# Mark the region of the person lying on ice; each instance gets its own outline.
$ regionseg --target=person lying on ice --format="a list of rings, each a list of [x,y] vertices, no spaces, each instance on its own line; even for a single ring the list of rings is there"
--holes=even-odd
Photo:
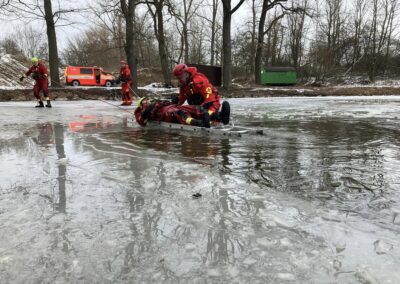
[[[32,77],[35,81],[36,82],[33,89],[34,93],[34,95],[38,101],[38,105],[34,107],[44,107],[44,105],[40,95],[40,91],[42,90],[44,96],[47,102],[46,107],[51,107],[50,98],[49,99],[48,88],[48,72],[47,68],[44,63],[34,56],[31,60],[32,64],[33,64],[30,68],[25,74],[20,77],[20,79],[21,83],[24,79],[24,78],[32,74]]]
[[[229,124],[230,104],[226,101],[222,102],[221,112],[219,112],[220,104],[220,97],[217,90],[208,80],[204,74],[197,72],[197,68],[193,67],[189,67],[185,64],[180,64],[176,65],[173,71],[173,75],[178,78],[180,86],[179,87],[178,105],[183,105],[186,100],[189,105],[199,105],[208,111],[211,120],[216,121],[220,121],[224,124]]]
[[[170,101],[164,100],[150,100],[146,98],[142,98],[138,101],[138,105],[134,112],[136,120],[141,126],[145,126],[148,120],[155,121],[159,121],[173,123],[178,123],[182,124],[210,128],[210,121],[209,116],[207,111],[200,106],[191,106],[187,105],[183,106],[175,104]]]

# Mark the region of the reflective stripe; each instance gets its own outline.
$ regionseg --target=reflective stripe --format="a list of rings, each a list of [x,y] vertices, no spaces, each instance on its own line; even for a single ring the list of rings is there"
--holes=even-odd
[[[208,99],[210,95],[211,93],[212,95],[212,91],[211,87],[207,87],[206,90],[207,95],[206,98]]]
[[[186,119],[186,124],[190,125],[192,120],[194,119],[191,117],[190,117]]]
[[[68,79],[94,79],[94,76],[92,75],[68,75],[68,77],[67,75]]]

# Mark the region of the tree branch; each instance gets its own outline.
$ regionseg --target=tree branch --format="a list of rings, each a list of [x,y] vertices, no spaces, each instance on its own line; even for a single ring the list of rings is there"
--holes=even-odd
[[[232,14],[236,12],[240,6],[244,3],[244,0],[240,0],[240,2],[232,9],[230,13]]]

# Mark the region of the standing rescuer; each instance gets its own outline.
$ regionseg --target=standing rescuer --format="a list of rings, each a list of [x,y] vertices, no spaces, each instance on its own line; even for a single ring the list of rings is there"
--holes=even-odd
[[[197,105],[201,106],[206,110],[207,110],[211,120],[220,121],[224,124],[228,124],[230,115],[230,106],[228,102],[224,101],[220,113],[219,109],[221,105],[218,91],[208,80],[204,74],[197,72],[197,68],[193,67],[189,67],[185,64],[177,64],[173,71],[173,75],[179,80],[180,86],[179,88],[178,105],[182,105],[186,100],[189,105]]]
[[[20,77],[20,79],[21,83],[24,79],[24,78],[31,75],[31,76],[35,81],[36,82],[33,89],[34,93],[34,95],[38,101],[38,105],[34,107],[44,107],[44,105],[40,95],[40,91],[42,91],[45,98],[47,102],[45,107],[52,107],[51,105],[49,96],[48,91],[48,72],[47,68],[44,63],[34,56],[31,60],[32,64],[33,64],[30,68],[25,74]]]
[[[121,61],[120,64],[120,70],[119,79],[122,83],[121,88],[123,103],[120,105],[129,106],[132,104],[133,100],[133,95],[131,89],[132,84],[133,82],[131,74],[131,72],[128,65],[125,61]]]

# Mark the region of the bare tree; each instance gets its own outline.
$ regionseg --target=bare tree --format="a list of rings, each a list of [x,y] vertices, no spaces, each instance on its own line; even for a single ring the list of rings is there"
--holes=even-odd
[[[222,41],[223,41],[222,47],[223,57],[223,76],[222,80],[223,82],[223,86],[225,89],[229,89],[231,85],[232,77],[232,56],[231,33],[231,22],[232,16],[244,2],[244,0],[240,0],[236,6],[232,10],[231,0],[221,0],[223,5],[223,37]]]
[[[212,10],[211,29],[211,41],[210,39],[211,45],[210,49],[211,57],[211,65],[214,65],[215,59],[215,47],[217,28],[217,21],[218,3],[219,3],[218,0],[212,0]]]
[[[50,74],[52,85],[58,86],[60,85],[59,66],[58,50],[57,45],[57,40],[55,28],[54,14],[53,13],[51,0],[44,0],[44,8],[45,12],[44,16],[46,23],[48,43],[49,55]]]
[[[124,44],[125,34],[123,24],[124,17],[122,13],[119,1],[113,0],[99,0],[97,3],[98,6],[90,6],[91,13],[96,17],[94,23],[97,27],[99,25],[107,29],[110,33],[113,39],[115,48],[119,49],[119,58],[121,59],[127,56],[124,49]]]
[[[200,64],[206,64],[207,62],[208,51],[206,47],[206,39],[204,35],[208,32],[206,32],[207,27],[204,26],[203,22],[198,20],[199,19],[193,19],[191,23],[191,29],[198,32],[192,34],[192,39],[193,39],[189,44],[190,53],[189,54],[189,63]]]
[[[3,1],[3,4],[8,4],[3,6],[4,13],[6,13],[8,17],[23,19],[27,21],[44,20],[46,25],[47,36],[49,56],[50,74],[52,85],[60,85],[59,72],[59,63],[56,30],[55,31],[56,23],[60,20],[66,20],[64,16],[70,13],[74,13],[79,11],[82,9],[70,8],[62,8],[60,2],[57,2],[57,9],[53,13],[53,9],[51,0],[44,0],[42,5],[39,1],[32,0],[26,1],[17,0],[15,1]]]
[[[325,11],[326,17],[326,23],[324,26],[323,30],[327,39],[327,45],[328,57],[332,60],[329,64],[330,66],[339,65],[342,53],[341,46],[342,40],[341,36],[343,32],[344,23],[343,14],[343,0],[327,0],[326,4],[327,4]]]
[[[221,26],[218,20],[219,0],[211,0],[211,3],[209,2],[204,6],[206,10],[205,9],[204,15],[198,11],[197,16],[204,21],[206,21],[209,25],[210,32],[202,35],[209,39],[210,47],[210,65],[215,65],[218,61],[217,55],[219,50],[217,47],[218,41],[217,39],[221,29]],[[211,17],[209,16],[211,13]]]
[[[10,2],[10,0],[4,0],[0,1],[0,9],[5,8]]]
[[[134,24],[135,12],[137,1],[135,0],[121,0],[120,2],[123,15],[125,19],[125,26],[126,30],[125,34],[126,38],[125,43],[125,50],[127,57],[128,64],[130,68],[133,80],[132,86],[136,91],[138,86],[137,79],[137,52],[135,47],[134,34]]]
[[[353,49],[353,53],[351,65],[351,68],[354,68],[354,65],[360,60],[361,56],[361,37],[364,24],[364,19],[366,12],[366,0],[357,0],[355,4],[354,25]]]
[[[36,56],[40,58],[47,58],[48,56],[46,37],[42,33],[40,30],[35,29],[31,26],[24,26],[19,28],[17,26],[14,30],[15,40],[24,55],[29,58]]]
[[[277,4],[282,6],[281,2],[286,2],[286,0],[272,0],[274,1],[267,0],[263,0],[263,4],[260,16],[258,28],[258,34],[256,51],[255,58],[255,62],[254,66],[255,66],[254,72],[255,82],[260,84],[261,80],[261,69],[262,55],[264,40],[265,36],[270,30],[285,14],[283,13],[272,20],[267,29],[265,29],[265,24],[266,20],[267,12],[274,8]]]
[[[304,27],[308,2],[308,0],[300,0],[295,4],[299,7],[302,7],[303,11],[289,15],[287,16],[288,24],[288,34],[290,49],[291,60],[292,60],[294,67],[299,67],[300,65],[304,44]],[[292,3],[292,8],[295,9],[294,3]]]
[[[0,41],[0,48],[7,54],[16,55],[20,55],[22,52],[18,44],[14,38],[9,36]]]
[[[97,25],[81,34],[77,35],[73,40],[70,40],[68,45],[62,54],[65,62],[70,65],[87,66],[101,66],[106,68],[109,70],[114,68],[118,68],[120,59],[121,59],[119,48],[116,47],[110,30],[103,25]]]
[[[159,66],[159,58],[153,55],[157,53],[156,40],[154,34],[151,28],[152,25],[149,22],[150,14],[145,12],[142,16],[138,16],[135,25],[136,29],[135,30],[136,42],[138,46],[139,55],[138,60],[138,65],[145,67],[150,67]]]
[[[168,62],[168,56],[165,36],[164,29],[164,20],[163,9],[165,4],[165,0],[157,0],[149,1],[151,0],[146,0],[146,3],[151,14],[153,19],[154,29],[155,35],[157,39],[158,43],[159,50],[159,54],[164,81],[166,85],[171,85],[171,74]]]
[[[183,9],[179,9],[175,3],[171,0],[167,0],[168,2],[168,9],[171,15],[173,15],[178,22],[180,23],[181,27],[181,31],[179,31],[181,35],[182,48],[184,52],[184,62],[189,64],[189,26],[190,22],[195,15],[201,4],[202,3],[192,0],[181,0],[179,5],[183,4]]]
[[[398,4],[397,0],[392,0],[391,2],[390,0],[389,17],[388,24],[387,41],[385,55],[385,70],[386,72],[388,67],[389,61],[390,49],[392,42],[393,33],[395,28],[394,24],[394,20],[397,14],[398,8],[397,4]]]
[[[251,67],[250,67],[252,71],[253,71],[255,67],[255,63],[256,47],[257,46],[256,42],[257,36],[257,10],[258,6],[256,4],[256,0],[252,0],[252,4],[251,9],[252,13],[251,32]]]
[[[371,43],[369,47],[369,77],[371,81],[375,80],[378,64],[379,58],[387,58],[383,54],[384,50],[383,50],[386,46],[386,53],[388,53],[387,45],[391,46],[390,45],[393,29],[393,20],[395,16],[397,0],[372,0],[372,9],[371,28],[370,33]]]

